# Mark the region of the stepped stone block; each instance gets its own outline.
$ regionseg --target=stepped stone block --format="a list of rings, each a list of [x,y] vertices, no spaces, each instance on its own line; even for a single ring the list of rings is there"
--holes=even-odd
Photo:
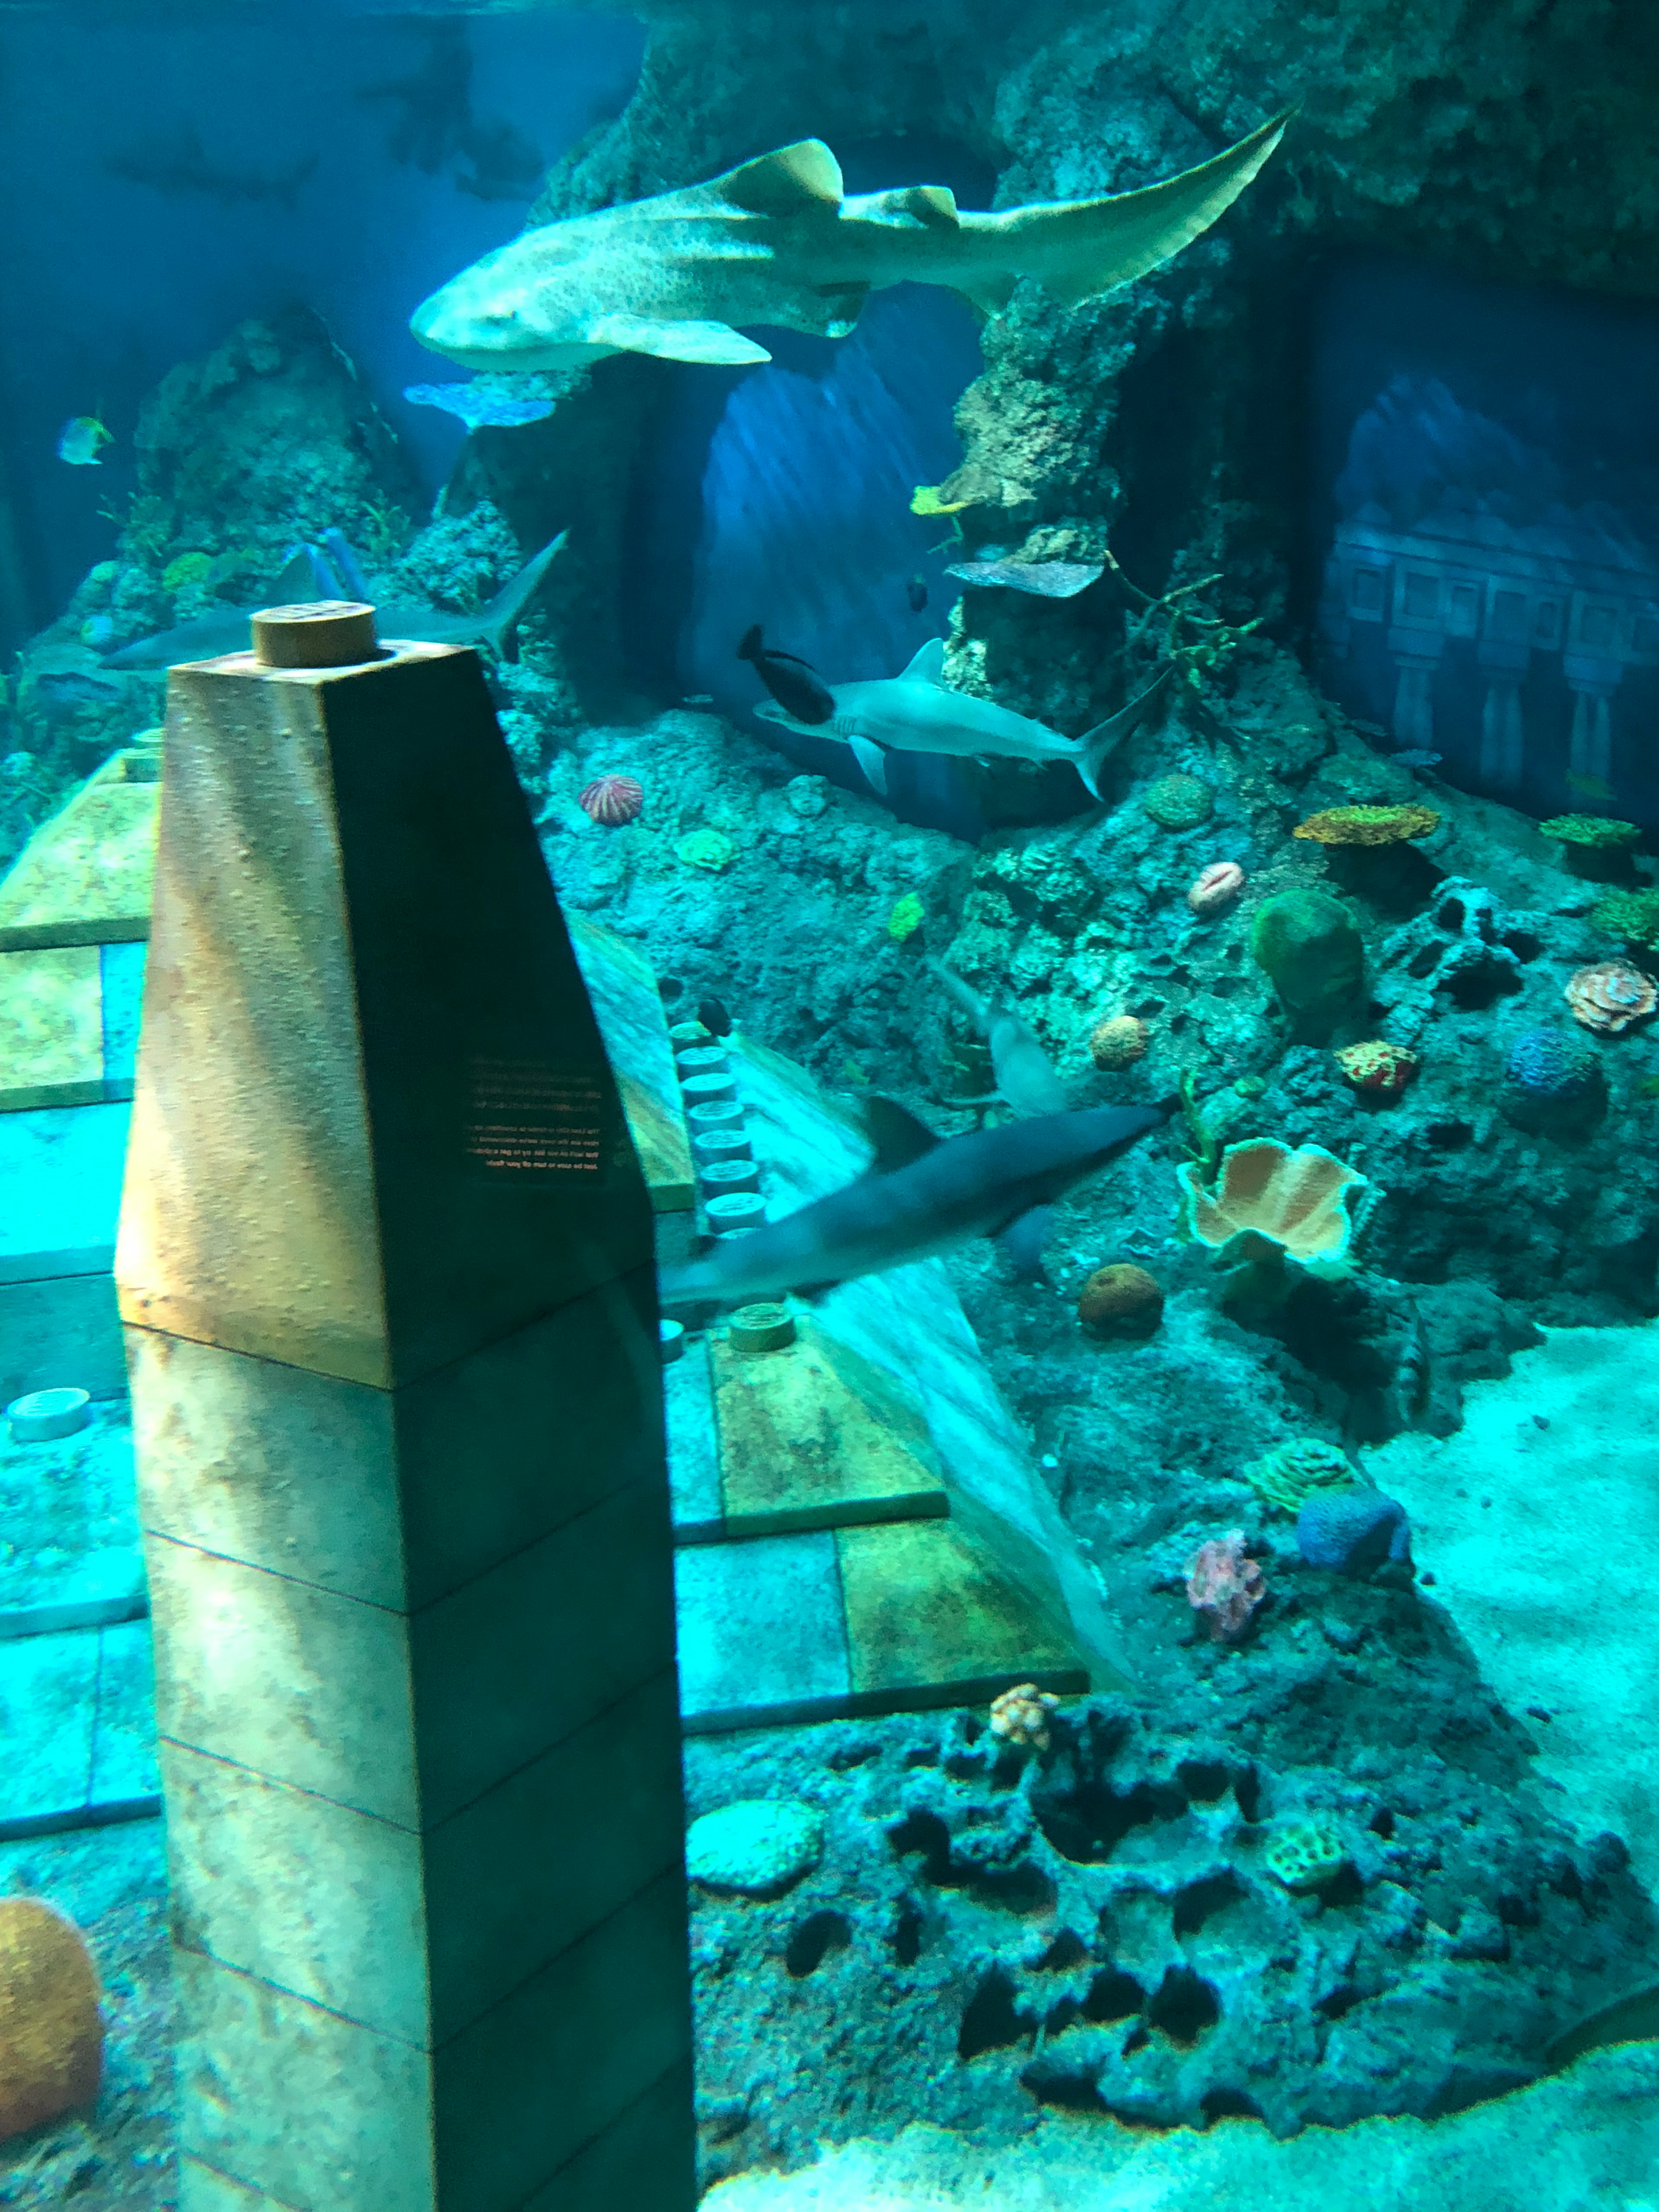
[[[116,1267],[131,1368],[183,2012],[180,2203],[185,2212],[372,2205],[380,2212],[580,2212],[623,2174],[636,2212],[688,2212],[695,2197],[672,1551],[652,1257],[653,1209],[590,1004],[473,654],[410,645],[344,668],[265,667],[250,654],[173,671],[145,1008]]]

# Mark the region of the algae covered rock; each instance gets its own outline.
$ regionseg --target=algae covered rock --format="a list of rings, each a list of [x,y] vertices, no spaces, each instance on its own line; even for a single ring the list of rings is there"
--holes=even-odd
[[[37,1898],[15,1897],[0,1899],[0,2140],[4,2140],[94,2100],[98,2091],[103,2059],[99,1976],[79,1930],[69,1918]]]
[[[1349,908],[1328,893],[1316,888],[1288,890],[1266,899],[1255,912],[1251,935],[1251,952],[1288,1008],[1304,1017],[1333,1018],[1358,1000],[1364,982],[1364,951],[1359,933]]]
[[[688,1877],[712,1890],[754,1897],[777,1897],[796,1884],[820,1862],[824,1846],[825,1824],[822,1813],[799,1800],[741,1800],[695,1820],[687,1833],[686,1858]]]
[[[1143,803],[1146,813],[1162,827],[1175,833],[1195,828],[1208,821],[1213,811],[1213,797],[1208,787],[1197,778],[1185,773],[1171,773],[1158,777],[1147,790]]]

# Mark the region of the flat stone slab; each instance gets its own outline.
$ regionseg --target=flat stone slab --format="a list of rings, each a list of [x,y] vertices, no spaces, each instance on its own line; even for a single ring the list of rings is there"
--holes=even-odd
[[[657,1212],[690,1211],[694,1205],[696,1185],[673,1054],[653,970],[644,955],[625,939],[580,915],[566,914],[567,927],[613,1072],[617,1077],[635,1150]]]
[[[0,1427],[0,1638],[134,1618],[147,1610],[136,1503],[131,1428],[124,1406],[95,1403],[86,1427],[69,1436],[33,1443],[14,1443],[3,1422]]]
[[[125,748],[112,756],[66,805],[37,830],[0,884],[0,950],[143,939],[149,932],[160,799],[160,747],[145,745]]]
[[[0,1839],[45,1833],[159,1814],[161,1801],[155,1758],[154,1691],[149,1623],[140,1620],[104,1628],[78,1629],[0,1640]]]

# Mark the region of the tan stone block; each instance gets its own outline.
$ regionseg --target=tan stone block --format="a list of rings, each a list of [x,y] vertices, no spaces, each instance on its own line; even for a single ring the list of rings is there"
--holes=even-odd
[[[246,655],[173,672],[151,958],[117,1273],[127,1321],[384,1387],[436,1370],[595,1285],[649,1264],[651,1215],[587,1000],[475,654],[410,645],[380,662],[342,671],[260,671]]]
[[[181,2027],[175,2060],[181,2155],[300,2212],[342,2212],[342,2207],[373,2207],[374,2212],[434,2212],[436,2201],[432,2157],[432,2074],[428,2055],[186,1948],[174,1947],[173,1972]]]

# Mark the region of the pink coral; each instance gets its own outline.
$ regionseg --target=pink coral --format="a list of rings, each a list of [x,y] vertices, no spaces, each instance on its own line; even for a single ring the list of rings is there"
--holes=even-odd
[[[1224,910],[1237,898],[1246,881],[1243,869],[1233,861],[1218,861],[1205,867],[1188,891],[1187,902],[1193,913],[1200,918],[1208,918]]]
[[[1626,962],[1613,960],[1578,969],[1569,980],[1564,993],[1574,1018],[1584,1026],[1600,1034],[1615,1034],[1653,1012],[1659,1001],[1659,989],[1652,977]]]
[[[1373,1040],[1335,1050],[1334,1056],[1346,1079],[1358,1089],[1397,1097],[1415,1078],[1420,1057],[1406,1048],[1380,1040]]]
[[[1201,1545],[1188,1565],[1187,1587],[1189,1601],[1195,1610],[1207,1617],[1211,1638],[1217,1642],[1237,1642],[1247,1631],[1253,1613],[1267,1593],[1260,1565],[1245,1554],[1243,1531],[1236,1529]]]
[[[608,826],[617,826],[636,819],[642,809],[644,793],[641,783],[629,776],[614,774],[604,775],[581,789],[577,802],[594,822]]]

